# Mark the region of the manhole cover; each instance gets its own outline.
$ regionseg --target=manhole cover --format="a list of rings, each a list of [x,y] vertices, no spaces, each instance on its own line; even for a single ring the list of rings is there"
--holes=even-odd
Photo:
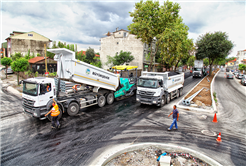
[[[216,136],[217,134],[215,132],[207,130],[203,130],[201,131],[204,135],[211,136]]]

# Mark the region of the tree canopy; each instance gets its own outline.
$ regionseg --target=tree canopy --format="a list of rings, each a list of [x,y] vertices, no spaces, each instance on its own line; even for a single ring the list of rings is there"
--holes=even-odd
[[[95,62],[95,58],[94,60],[95,56],[95,52],[94,49],[89,47],[86,51],[86,62],[89,63]]]
[[[17,72],[17,82],[19,86],[19,72],[23,72],[28,68],[29,64],[27,59],[23,58],[21,58],[17,59],[18,60],[12,62],[11,65],[12,70],[15,72]]]
[[[8,57],[5,57],[1,59],[1,63],[4,67],[5,65],[6,73],[6,79],[7,77],[7,70],[8,66],[10,66],[12,62],[12,59]]]
[[[121,50],[118,56],[117,52],[114,57],[112,57],[108,55],[107,57],[108,61],[107,60],[106,65],[110,66],[110,67],[114,66],[123,65],[125,63],[129,63],[134,60],[134,56],[131,55],[131,52],[124,52]]]
[[[201,59],[207,58],[209,59],[210,71],[209,73],[211,74],[212,72],[212,64],[217,60],[225,59],[228,55],[233,47],[233,43],[227,38],[229,38],[227,34],[224,32],[219,31],[217,32],[211,33],[207,33],[203,35],[199,36],[198,40],[196,42],[197,49],[196,50],[196,59],[200,60]]]
[[[157,61],[162,64],[167,64],[168,67],[173,65],[177,66],[181,59],[189,57],[188,51],[193,47],[193,41],[187,37],[188,35],[188,28],[183,22],[182,24],[182,19],[179,15],[179,11],[181,8],[179,4],[167,1],[161,7],[158,1],[154,1],[148,0],[144,2],[142,0],[135,4],[135,10],[132,12],[130,12],[130,16],[133,17],[132,23],[128,27],[130,33],[134,34],[144,43],[150,44],[150,49],[148,54],[150,59],[150,64],[148,70],[152,70],[153,60],[159,49],[159,47],[161,48],[160,55]]]

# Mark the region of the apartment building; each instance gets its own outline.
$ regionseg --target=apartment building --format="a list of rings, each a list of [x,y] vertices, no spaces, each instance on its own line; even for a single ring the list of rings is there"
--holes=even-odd
[[[238,67],[239,64],[242,64],[244,59],[246,59],[246,49],[244,50],[238,51],[236,57],[237,55],[236,66]]]
[[[23,32],[13,31],[7,39],[6,37],[7,43],[7,56],[10,57],[10,55],[15,53],[16,52],[20,52],[24,55],[28,53],[28,51],[29,49],[31,54],[34,53],[34,55],[41,54],[41,56],[44,56],[45,52],[44,44],[46,44],[46,47],[49,46],[49,45],[51,41],[50,39],[39,34],[33,31],[29,32]]]
[[[127,31],[123,29],[119,30],[118,31],[118,27],[115,32],[110,33],[107,33],[106,37],[101,38],[100,59],[103,65],[103,69],[107,69],[111,66],[107,66],[105,63],[108,61],[107,56],[108,55],[112,57],[120,53],[121,50],[125,52],[131,52],[131,55],[134,56],[134,60],[127,65],[129,65],[138,66],[138,70],[139,69],[147,70],[149,63],[148,57],[147,59],[148,49],[148,45],[144,43],[139,39],[136,38],[136,35],[132,34],[131,34]],[[156,70],[154,67],[157,63],[153,63],[154,72]]]

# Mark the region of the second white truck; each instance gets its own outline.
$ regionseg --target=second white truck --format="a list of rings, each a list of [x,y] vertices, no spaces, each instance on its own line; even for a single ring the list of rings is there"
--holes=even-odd
[[[193,77],[202,77],[206,74],[203,66],[203,60],[195,60],[194,62],[194,66],[193,70],[192,74],[193,72]]]
[[[168,103],[174,98],[181,96],[183,94],[184,74],[185,73],[177,73],[173,72],[173,73],[168,72],[162,73],[164,72],[142,72],[142,75],[139,77],[137,86],[137,90],[136,101],[142,103],[140,104],[156,105],[161,107]]]

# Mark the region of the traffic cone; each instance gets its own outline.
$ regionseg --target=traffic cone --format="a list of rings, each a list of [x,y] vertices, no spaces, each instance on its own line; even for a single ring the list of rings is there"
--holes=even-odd
[[[217,121],[218,123],[216,114],[215,112],[214,118],[212,122],[217,123]]]
[[[222,142],[221,137],[221,132],[220,132],[217,139],[215,140],[218,142]]]

